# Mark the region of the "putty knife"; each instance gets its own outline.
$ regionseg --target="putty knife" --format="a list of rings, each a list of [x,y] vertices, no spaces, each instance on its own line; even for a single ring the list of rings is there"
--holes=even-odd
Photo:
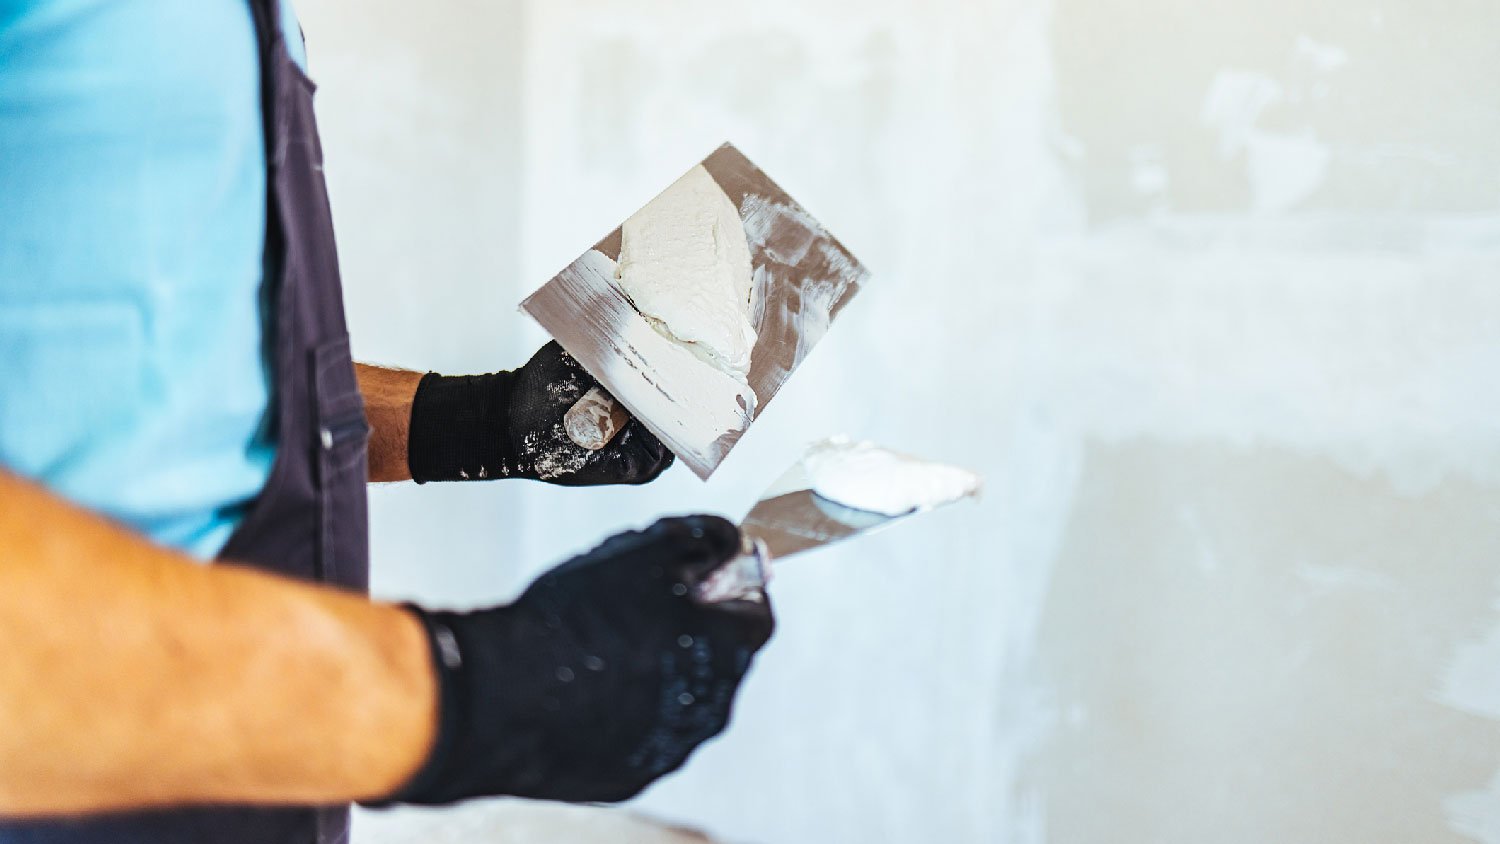
[[[710,417],[693,380],[652,363],[652,356],[682,350],[661,347],[650,326],[612,277],[624,237],[618,227],[521,304],[521,308],[539,322],[608,392],[592,391],[577,402],[564,424],[572,441],[585,448],[600,449],[618,430],[625,417],[611,399],[611,394],[702,479],[709,477],[860,288],[869,274],[862,264],[799,205],[733,146],[725,143],[701,163],[737,209],[749,244],[755,284],[751,321],[758,334],[747,379],[757,398],[738,430],[706,430],[702,420]]]
[[[842,505],[815,493],[800,461],[773,483],[740,524],[744,547],[741,554],[709,575],[695,586],[694,597],[702,603],[716,603],[759,598],[770,579],[772,562],[880,529],[910,516],[952,503],[948,501],[894,515],[861,510]]]

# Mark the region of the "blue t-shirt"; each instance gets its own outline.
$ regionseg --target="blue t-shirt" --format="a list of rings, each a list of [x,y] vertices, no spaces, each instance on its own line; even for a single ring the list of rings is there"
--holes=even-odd
[[[262,279],[266,208],[266,172],[256,37],[248,0],[0,0],[0,465],[153,538],[206,559],[219,552],[269,475],[275,449],[266,428],[272,386],[263,354]],[[301,38],[290,12],[282,22],[300,61]]]

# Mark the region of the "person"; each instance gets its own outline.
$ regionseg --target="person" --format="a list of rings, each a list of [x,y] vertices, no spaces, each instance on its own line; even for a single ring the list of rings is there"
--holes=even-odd
[[[602,451],[581,451],[562,436],[562,412],[596,382],[554,343],[513,371],[457,378],[352,364],[303,41],[285,0],[0,0],[0,644],[0,843],[275,844],[347,841],[349,803],[439,805],[492,794],[569,801],[623,801],[682,764],[697,746],[726,728],[736,691],[775,623],[765,595],[709,607],[693,599],[693,585],[739,551],[739,531],[715,516],[674,517],[612,539],[540,577],[512,604],[462,614],[383,604],[365,597],[367,481],[543,480],[571,486],[648,483],[671,465],[672,455],[635,420]]]

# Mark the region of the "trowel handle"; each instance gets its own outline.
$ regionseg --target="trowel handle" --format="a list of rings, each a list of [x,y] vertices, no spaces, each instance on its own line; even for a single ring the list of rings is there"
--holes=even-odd
[[[764,601],[764,589],[772,577],[771,559],[764,542],[744,535],[740,554],[713,571],[697,584],[693,594],[696,601],[703,604],[715,604],[738,600]]]
[[[583,395],[564,415],[564,427],[570,440],[581,448],[592,451],[601,450],[620,432],[630,419],[629,412],[600,387],[595,387]]]

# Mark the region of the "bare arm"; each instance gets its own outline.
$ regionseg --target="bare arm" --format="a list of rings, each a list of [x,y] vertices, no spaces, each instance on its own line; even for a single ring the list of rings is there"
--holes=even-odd
[[[0,471],[0,741],[0,816],[22,817],[212,802],[267,804],[331,803],[387,795],[416,770],[432,741],[437,696],[422,626],[405,612],[355,596],[231,566],[196,564]]]
[[[402,481],[411,479],[407,454],[412,402],[423,373],[385,368],[356,363],[356,373],[360,390],[366,406],[366,413],[372,429],[368,452],[370,482]]]

